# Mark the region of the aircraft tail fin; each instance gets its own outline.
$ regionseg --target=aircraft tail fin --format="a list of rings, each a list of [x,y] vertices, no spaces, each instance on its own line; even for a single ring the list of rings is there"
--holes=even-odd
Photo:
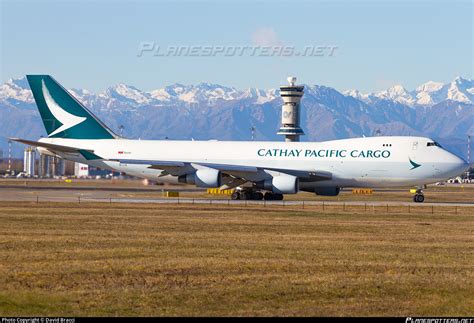
[[[119,137],[104,124],[91,112],[53,78],[48,75],[27,75],[27,79],[47,133],[49,138],[88,139],[114,139]]]

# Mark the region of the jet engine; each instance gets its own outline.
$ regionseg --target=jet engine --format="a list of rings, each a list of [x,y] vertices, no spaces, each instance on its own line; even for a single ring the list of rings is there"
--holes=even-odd
[[[270,179],[265,180],[259,183],[257,183],[257,187],[280,194],[294,194],[298,193],[299,189],[299,182],[297,177],[289,175],[279,175],[281,176],[276,176]]]
[[[316,195],[327,196],[336,196],[339,194],[340,190],[340,188],[338,187],[316,187],[314,190],[314,191]]]
[[[222,182],[222,177],[220,171],[215,169],[209,168],[202,168],[204,169],[199,169],[194,173],[179,176],[178,181],[182,183],[194,184],[198,187],[207,188],[211,188],[220,187]]]

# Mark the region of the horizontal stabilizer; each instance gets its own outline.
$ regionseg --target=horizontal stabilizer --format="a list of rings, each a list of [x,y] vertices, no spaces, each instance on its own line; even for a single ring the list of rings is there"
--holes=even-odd
[[[90,160],[103,159],[96,155],[93,150],[79,148],[67,146],[52,144],[43,142],[33,141],[17,138],[10,138],[11,140],[35,147],[40,147],[45,148],[51,152],[60,153],[80,153],[85,159]]]

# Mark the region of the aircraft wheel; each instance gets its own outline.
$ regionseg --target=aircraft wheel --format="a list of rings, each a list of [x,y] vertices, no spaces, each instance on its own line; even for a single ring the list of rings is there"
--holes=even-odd
[[[244,192],[246,191],[240,193],[240,199],[243,200],[250,200],[252,199],[252,195],[251,192]]]
[[[264,198],[266,200],[283,200],[283,194],[276,193],[272,193],[269,192],[265,193]]]
[[[274,199],[277,200],[283,200],[283,194],[274,194]]]
[[[414,197],[414,202],[419,203],[423,203],[424,201],[424,195],[420,194],[415,194]]]
[[[233,192],[231,195],[231,199],[234,200],[240,200],[240,193],[238,192]]]
[[[267,192],[266,194],[265,192],[264,199],[265,200],[274,200],[274,196],[273,196],[274,194]]]
[[[259,192],[254,192],[253,195],[253,199],[256,200],[262,200],[264,197],[263,193]]]

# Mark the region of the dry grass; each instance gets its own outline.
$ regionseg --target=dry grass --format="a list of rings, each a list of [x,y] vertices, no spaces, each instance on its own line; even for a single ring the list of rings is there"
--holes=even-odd
[[[127,180],[121,179],[113,179],[109,180],[103,179],[70,179],[72,182],[67,182],[63,179],[53,179],[43,178],[45,179],[15,178],[0,178],[0,185],[4,186],[17,187],[19,186],[32,188],[51,187],[82,187],[111,188],[137,188],[160,189],[165,185],[144,185],[144,180],[134,179]]]
[[[474,219],[472,214],[420,214],[386,214],[377,212],[365,214],[307,209],[173,205],[22,203],[0,203],[0,316],[35,315],[61,316],[108,315],[387,315],[473,316],[474,312]]]

